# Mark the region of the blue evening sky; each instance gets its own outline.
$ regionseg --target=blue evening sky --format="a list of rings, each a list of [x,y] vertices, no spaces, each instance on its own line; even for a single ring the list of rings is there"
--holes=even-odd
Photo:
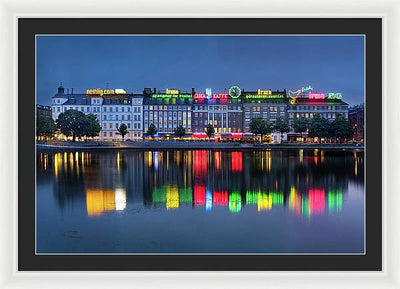
[[[64,88],[74,88],[74,93],[84,93],[86,89],[105,88],[107,82],[110,89],[121,88],[129,92],[140,93],[146,87],[161,89],[170,88],[189,90],[193,87],[200,93],[210,86],[215,93],[222,92],[234,84],[246,90],[267,89],[293,90],[310,84],[315,91],[334,92],[341,92],[344,101],[352,105],[364,102],[364,36],[37,36],[37,104],[50,104],[52,96],[57,92],[57,88],[62,81]]]

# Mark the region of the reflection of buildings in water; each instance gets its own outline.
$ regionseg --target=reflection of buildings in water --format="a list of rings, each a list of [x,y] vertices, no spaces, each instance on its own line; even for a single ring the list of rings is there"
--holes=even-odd
[[[88,152],[65,152],[53,154],[54,165],[53,169],[54,173],[53,189],[61,209],[66,203],[81,202],[86,199],[86,204],[88,215],[97,214],[96,212],[108,211],[112,206],[109,201],[113,194],[113,210],[122,210],[126,208],[127,194],[127,189],[134,193],[131,199],[137,196],[142,200],[143,177],[140,167],[142,160],[139,154],[129,154],[127,166],[125,154],[122,152],[100,153],[100,154]],[[140,191],[140,194],[135,194],[136,191]],[[105,200],[105,204],[99,205]]]
[[[272,192],[266,193],[268,192],[254,191],[246,191],[246,205],[257,205],[257,208],[259,212],[263,210],[268,210],[272,209],[273,206],[283,206],[284,204],[284,196],[283,192]]]
[[[119,188],[114,190],[110,189],[86,189],[86,204],[87,212],[88,216],[100,216],[102,213],[110,211],[120,211],[126,209],[126,192],[124,188]]]
[[[165,203],[166,209],[174,209],[179,208],[179,205],[185,203],[192,204],[193,200],[192,193],[192,188],[185,188],[179,189],[177,185],[165,185],[161,187],[153,189],[153,193],[152,200],[154,204],[161,203]]]
[[[230,212],[236,213],[241,211],[242,205],[242,201],[241,194],[238,192],[231,192],[233,193],[229,194],[229,202],[228,207]]]
[[[285,196],[284,192],[274,191],[247,190],[243,196],[239,191],[218,190],[212,191],[204,185],[200,184],[195,184],[193,188],[193,194],[191,188],[184,188],[180,189],[177,185],[169,185],[154,189],[153,194],[153,204],[164,204],[167,209],[179,208],[183,204],[189,204],[198,207],[204,207],[205,211],[211,211],[213,207],[221,206],[228,207],[230,212],[237,213],[241,211],[243,206],[256,206],[258,211],[268,211],[276,207],[286,207],[297,215],[304,217],[308,217],[319,215],[325,213],[327,207],[329,214],[338,213],[342,211],[342,192],[340,189],[336,190],[331,189],[326,191],[324,188],[309,188],[306,193],[301,194],[295,187],[291,187],[289,195],[289,200],[285,204]]]
[[[326,206],[326,201],[328,204],[328,211],[330,214],[334,213],[341,212],[342,208],[342,190],[340,189],[335,190],[333,189],[328,190],[328,195],[324,188],[317,189],[313,188],[308,189],[308,194],[300,194],[295,187],[291,187],[289,197],[289,209],[293,212],[300,216],[309,217],[313,215],[318,215],[324,213]]]
[[[149,151],[147,152],[143,152],[144,156],[143,175],[142,179],[144,200],[146,205],[150,205],[154,197],[153,192],[161,187],[165,190],[170,186],[167,184],[173,184],[180,188],[192,188],[192,159],[191,152],[187,151]]]
[[[233,212],[240,212],[243,206],[257,206],[257,211],[267,211],[283,205],[300,216],[309,216],[321,214],[326,211],[330,213],[340,212],[342,207],[342,192],[346,193],[349,179],[355,180],[359,183],[363,181],[363,152],[353,152],[344,158],[335,158],[335,154],[321,150],[277,151],[266,150],[248,153],[223,151],[217,152],[204,150],[196,151],[156,151],[127,153],[123,151],[107,153],[74,152],[49,154],[38,155],[38,165],[40,172],[53,166],[54,178],[54,190],[61,207],[67,201],[71,203],[75,200],[83,200],[101,203],[100,196],[87,196],[88,191],[101,190],[114,192],[114,210],[125,208],[127,201],[139,200],[148,204],[159,203],[169,209],[179,208],[183,204],[202,206],[209,211],[215,206],[225,206]],[[109,205],[103,205],[103,209],[97,209],[97,211],[108,211]],[[88,212],[95,212],[99,205],[93,205],[94,210],[88,207]],[[115,188],[125,188],[124,195]],[[335,188],[334,190],[322,188]]]

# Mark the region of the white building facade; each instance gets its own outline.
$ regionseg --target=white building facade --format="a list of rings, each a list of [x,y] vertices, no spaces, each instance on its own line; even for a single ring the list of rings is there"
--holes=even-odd
[[[143,98],[141,94],[115,93],[122,90],[87,90],[87,94],[74,94],[71,89],[71,93],[66,93],[64,88],[60,86],[57,94],[52,97],[52,116],[55,121],[61,113],[71,109],[80,111],[86,114],[92,114],[96,115],[101,127],[101,130],[97,139],[102,140],[121,140],[122,136],[118,134],[118,128],[123,122],[127,127],[128,133],[124,136],[125,140],[141,140],[143,135]]]

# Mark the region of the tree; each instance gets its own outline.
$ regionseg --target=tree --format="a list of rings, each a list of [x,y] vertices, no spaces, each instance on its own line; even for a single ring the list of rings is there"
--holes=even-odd
[[[289,122],[287,118],[285,118],[279,117],[276,121],[274,125],[274,130],[279,132],[280,134],[280,138],[282,138],[282,133],[286,133],[289,132]]]
[[[60,131],[63,134],[67,137],[72,136],[72,141],[76,141],[76,137],[82,137],[85,133],[85,126],[88,124],[87,119],[84,113],[79,111],[70,109],[60,114],[56,122],[57,123],[57,127]]]
[[[56,127],[55,123],[52,118],[39,116],[37,119],[36,133],[38,137],[44,137],[46,141],[49,137],[53,137],[56,131]]]
[[[215,131],[215,130],[212,124],[210,123],[206,126],[205,130],[208,137],[210,138],[214,135]]]
[[[127,126],[123,123],[118,127],[117,131],[118,130],[117,134],[121,135],[123,140],[124,140],[125,135],[128,133]]]
[[[92,114],[85,115],[85,116],[84,135],[87,137],[94,137],[98,136],[101,130],[101,127],[97,119],[97,116],[93,114]]]
[[[295,118],[293,121],[293,125],[292,123],[293,128],[296,133],[301,133],[306,132],[309,126],[309,122],[306,118],[302,117],[303,118]]]
[[[310,125],[309,132],[309,136],[312,137],[324,138],[329,136],[329,132],[330,124],[328,120],[324,118],[321,118],[319,114],[315,114],[313,118]]]
[[[249,127],[250,128],[250,132],[260,136],[260,143],[263,138],[263,136],[272,132],[273,130],[273,125],[262,118],[254,118],[252,119],[251,119]]]
[[[181,138],[186,135],[185,128],[181,125],[179,125],[174,131],[175,136]]]
[[[152,123],[151,123],[147,131],[147,134],[151,136],[153,138],[156,133],[157,135],[157,130],[156,126]]]
[[[339,116],[330,124],[329,131],[330,136],[337,138],[339,138],[340,143],[342,139],[347,139],[352,137],[354,133],[354,131],[351,125],[347,119],[342,116]]]

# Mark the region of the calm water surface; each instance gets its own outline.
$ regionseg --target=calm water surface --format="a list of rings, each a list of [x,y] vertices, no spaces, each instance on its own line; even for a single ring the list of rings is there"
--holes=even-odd
[[[363,152],[350,151],[301,150],[226,151],[204,150],[186,151],[182,150],[144,151],[121,150],[117,151],[37,152],[37,253],[284,253],[364,253],[364,165]]]

